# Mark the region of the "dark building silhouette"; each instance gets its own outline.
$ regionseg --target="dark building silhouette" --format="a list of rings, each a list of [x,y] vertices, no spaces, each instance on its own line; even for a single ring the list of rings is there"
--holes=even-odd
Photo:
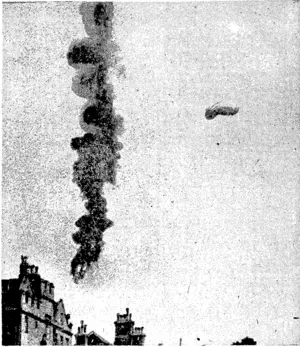
[[[81,321],[81,325],[82,326],[78,327],[78,331],[75,336],[76,341],[76,345],[81,345],[85,346],[90,345],[111,345],[109,342],[99,335],[93,331],[89,333],[87,333],[87,325],[84,325],[84,321]]]
[[[255,340],[251,338],[247,337],[243,339],[242,338],[241,342],[237,342],[239,341],[232,343],[232,345],[255,345],[257,344]]]
[[[117,316],[117,321],[114,322],[115,326],[115,340],[114,345],[132,345],[143,346],[145,341],[146,336],[143,331],[143,327],[134,327],[135,323],[132,319],[132,314],[130,313],[128,308],[126,308],[126,314],[122,315],[118,313]]]
[[[21,260],[19,277],[14,279],[2,280],[2,345],[72,345],[72,323],[69,322],[70,315],[66,314],[64,304],[61,298],[57,303],[54,299],[54,284],[42,279],[38,271],[38,267],[28,264],[26,256],[22,256]]]

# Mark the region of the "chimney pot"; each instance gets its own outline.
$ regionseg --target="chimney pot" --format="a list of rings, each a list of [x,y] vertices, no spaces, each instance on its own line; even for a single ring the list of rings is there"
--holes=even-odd
[[[84,333],[86,333],[87,325],[84,325]]]
[[[78,333],[80,333],[80,327],[78,327]]]
[[[83,327],[84,321],[82,320],[79,322],[81,323],[81,327]]]
[[[129,315],[129,308],[126,308],[126,314]]]
[[[23,256],[22,254],[21,259],[22,263],[27,263],[28,256],[27,258],[27,256]]]

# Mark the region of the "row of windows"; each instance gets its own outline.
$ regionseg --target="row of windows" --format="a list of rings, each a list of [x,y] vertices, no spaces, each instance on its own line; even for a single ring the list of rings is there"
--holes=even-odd
[[[40,300],[38,298],[32,297],[30,298],[29,293],[26,292],[25,295],[25,301],[28,305],[30,303],[30,299],[31,299],[31,305],[34,306],[36,301],[37,304],[37,307],[39,310],[40,306]],[[64,323],[64,313],[61,313],[59,319],[60,324],[63,325]],[[51,316],[50,316],[46,314],[45,316],[46,320],[51,321]]]
[[[27,291],[25,294],[25,302],[26,304],[30,304],[30,302],[32,306],[34,306],[36,302],[37,306],[38,310],[40,307],[40,299],[34,297],[30,297],[30,295]]]
[[[64,336],[58,336],[58,334],[54,333],[54,344],[57,345],[69,345],[70,341],[70,338],[65,338],[64,340]],[[29,317],[27,316],[25,316],[25,333],[28,333],[29,331]],[[34,323],[35,329],[38,329],[39,325],[39,323],[38,321],[33,319],[35,324]],[[50,334],[50,326],[48,325],[46,325],[46,330],[48,337]],[[46,318],[48,318],[47,316]]]
[[[70,338],[65,338],[65,340],[63,336],[58,336],[56,333],[54,336],[54,344],[57,345],[69,345],[70,341]]]
[[[28,333],[29,325],[29,317],[27,316],[25,316],[25,333]],[[39,325],[39,322],[36,320],[34,320],[34,325],[35,329],[38,329]]]
[[[47,286],[45,285],[43,286],[42,284],[42,289],[44,289],[45,293],[47,291]],[[49,289],[49,293],[52,294],[52,286],[50,286],[48,287]]]

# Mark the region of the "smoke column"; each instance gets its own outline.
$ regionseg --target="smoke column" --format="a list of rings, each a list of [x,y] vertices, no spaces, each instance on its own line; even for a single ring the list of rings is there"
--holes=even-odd
[[[83,278],[92,263],[97,262],[104,245],[103,238],[103,232],[114,224],[106,217],[107,209],[107,203],[103,193],[103,186],[107,182],[115,185],[116,177],[117,161],[120,157],[119,152],[123,146],[118,141],[117,136],[123,131],[122,118],[115,114],[113,106],[113,87],[108,81],[108,74],[117,62],[116,54],[117,48],[112,39],[113,4],[108,2],[102,3],[94,3],[88,2],[80,5],[80,11],[85,29],[88,37],[72,43],[67,54],[68,63],[76,70],[76,75],[73,79],[72,89],[78,96],[88,99],[80,116],[80,124],[85,134],[81,137],[71,139],[71,148],[77,151],[78,158],[73,167],[73,180],[80,188],[87,213],[79,218],[75,224],[79,229],[73,235],[73,241],[80,246],[71,263],[71,273],[75,282]]]

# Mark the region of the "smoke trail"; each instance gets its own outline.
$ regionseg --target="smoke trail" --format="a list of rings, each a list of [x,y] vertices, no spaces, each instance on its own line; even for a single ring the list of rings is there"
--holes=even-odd
[[[86,132],[84,136],[71,139],[71,148],[77,151],[78,158],[73,167],[73,180],[79,187],[82,193],[82,198],[86,200],[85,205],[87,213],[78,219],[75,224],[79,230],[73,234],[73,241],[79,245],[77,252],[71,263],[71,273],[75,281],[81,280],[92,263],[97,262],[104,245],[103,234],[106,229],[112,226],[113,222],[106,217],[107,209],[107,202],[103,195],[103,188],[105,183],[115,184],[116,176],[117,161],[120,157],[119,152],[123,146],[118,141],[117,137],[122,131],[122,118],[116,115],[113,106],[113,87],[108,81],[109,68],[113,67],[117,60],[115,53],[117,48],[112,39],[113,4],[108,2],[102,3],[90,3],[80,5],[80,11],[85,29],[89,37],[72,43],[67,54],[68,63],[75,69],[77,73],[73,80],[72,90],[79,96],[88,99],[80,118],[81,128]]]

